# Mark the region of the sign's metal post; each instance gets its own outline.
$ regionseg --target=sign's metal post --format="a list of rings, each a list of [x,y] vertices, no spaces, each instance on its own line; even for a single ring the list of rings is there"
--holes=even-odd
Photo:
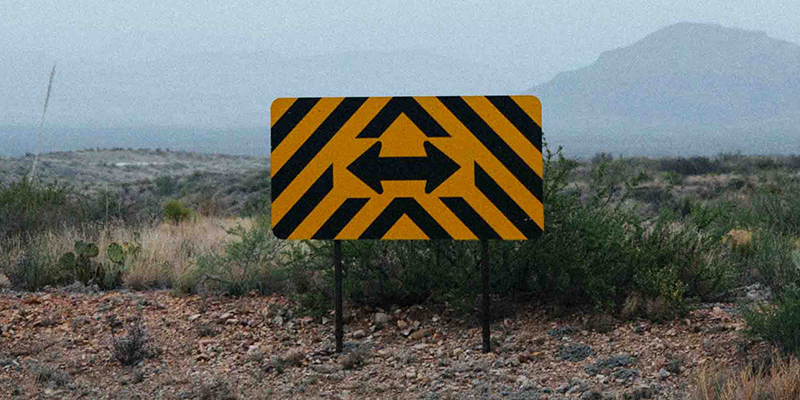
[[[334,240],[334,253],[333,257],[335,273],[335,329],[336,351],[338,353],[342,353],[343,349],[343,293],[342,270],[342,256],[341,241],[337,240]]]
[[[491,319],[490,308],[489,277],[488,241],[489,240],[481,240],[481,245],[482,249],[481,254],[482,293],[482,297],[483,309],[482,313],[483,323],[483,342],[482,347],[483,353],[488,353],[491,351],[490,336],[490,323]]]

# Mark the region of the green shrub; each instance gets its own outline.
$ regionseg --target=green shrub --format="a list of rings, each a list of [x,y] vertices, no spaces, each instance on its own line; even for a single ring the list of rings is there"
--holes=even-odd
[[[673,172],[683,176],[702,175],[720,173],[726,173],[730,171],[720,159],[712,159],[702,156],[687,157],[665,158],[660,160],[659,165],[659,169],[663,172]]]
[[[131,207],[123,206],[119,200],[116,192],[102,190],[94,194],[79,193],[71,186],[62,182],[45,183],[41,181],[29,182],[26,176],[17,181],[4,184],[0,183],[0,246],[1,251],[6,244],[20,239],[25,244],[42,233],[67,228],[75,228],[81,230],[91,229],[93,222],[120,220],[131,222],[137,217],[131,213]]]
[[[19,259],[15,260],[6,260],[10,264],[3,266],[0,269],[7,276],[13,287],[19,288],[31,291],[35,291],[49,285],[54,286],[68,282],[72,276],[71,271],[67,271],[59,267],[58,263],[49,256],[47,252],[47,244],[45,240],[41,238],[37,238],[29,242],[29,243]]]
[[[155,192],[158,196],[165,197],[174,195],[180,192],[179,178],[177,177],[163,175],[158,177],[154,180]]]
[[[611,310],[619,308],[630,293],[639,293],[649,300],[664,303],[666,308],[678,315],[684,310],[684,297],[710,298],[725,292],[732,282],[722,247],[712,238],[706,237],[692,227],[681,228],[679,214],[690,214],[688,205],[677,204],[661,212],[654,223],[645,223],[636,212],[622,208],[626,196],[644,192],[637,188],[641,176],[634,176],[621,183],[612,179],[593,179],[589,201],[581,201],[581,194],[565,191],[567,178],[574,167],[557,154],[549,154],[546,163],[555,174],[547,174],[545,207],[546,217],[546,230],[539,240],[523,242],[514,258],[522,264],[513,268],[530,272],[531,292],[542,301],[572,306],[590,305],[600,309]],[[623,185],[627,189],[616,199],[609,195]],[[609,173],[598,166],[595,173]]]
[[[29,182],[27,177],[22,177],[18,181],[0,185],[0,235],[0,239],[19,238],[26,241],[37,234],[65,225],[73,226],[83,220],[82,210],[73,197],[71,189],[67,184],[58,182],[45,185],[37,181]]]
[[[782,350],[800,356],[800,288],[795,285],[790,285],[778,296],[773,305],[762,305],[748,307],[743,309],[743,316],[749,326],[748,334],[767,340]]]
[[[791,239],[779,233],[769,229],[760,229],[753,234],[752,241],[741,249],[734,252],[739,264],[746,265],[750,277],[749,282],[755,281],[760,282],[770,287],[774,293],[778,293],[791,285],[800,283],[800,271],[794,261],[793,252],[796,248]]]
[[[164,203],[163,208],[164,218],[168,221],[178,224],[182,221],[186,220],[190,217],[192,213],[191,209],[186,207],[181,201],[174,199],[169,199]]]
[[[249,230],[239,226],[230,229],[226,232],[239,238],[226,244],[224,256],[213,253],[201,254],[198,258],[196,269],[180,283],[178,289],[186,293],[196,292],[200,283],[204,283],[214,290],[221,290],[231,295],[243,295],[254,290],[262,294],[269,294],[283,291],[286,271],[280,268],[282,256],[288,242],[279,240],[272,234],[268,216],[262,215],[256,221],[255,225]]]
[[[654,223],[645,223],[636,213],[621,206],[642,178],[638,175],[620,172],[617,166],[604,166],[609,157],[599,157],[592,171],[589,200],[582,200],[583,194],[568,187],[570,174],[577,168],[578,163],[546,148],[544,200],[547,230],[539,238],[526,241],[492,242],[490,248],[490,291],[501,300],[521,301],[535,299],[544,303],[568,306],[588,306],[610,311],[620,308],[629,293],[637,292],[645,297],[645,303],[660,304],[664,311],[647,317],[661,319],[681,315],[686,297],[714,298],[728,290],[733,277],[724,248],[716,239],[702,235],[695,227],[676,228],[679,214],[668,208]],[[382,307],[444,301],[463,311],[471,311],[481,296],[481,272],[477,267],[481,252],[480,242],[402,241],[359,241],[342,243],[345,297],[354,303]],[[332,242],[310,242],[291,256],[295,288],[305,308],[315,310],[329,310],[332,303]]]

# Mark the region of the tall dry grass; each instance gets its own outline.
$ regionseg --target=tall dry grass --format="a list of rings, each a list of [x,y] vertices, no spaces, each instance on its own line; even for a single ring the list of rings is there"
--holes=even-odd
[[[755,363],[736,369],[723,370],[709,365],[703,368],[694,379],[695,387],[693,400],[762,400],[766,399],[785,400],[800,400],[800,362],[793,356],[788,357],[773,353],[770,367],[764,367]]]
[[[198,216],[193,219],[176,224],[164,222],[150,226],[135,228],[114,222],[105,223],[92,228],[80,230],[72,228],[67,228],[42,234],[35,242],[43,244],[41,248],[45,259],[52,263],[56,262],[63,254],[74,250],[75,241],[82,240],[95,243],[101,251],[95,261],[106,263],[109,262],[106,252],[109,244],[127,242],[141,247],[139,254],[126,260],[123,285],[133,289],[162,288],[172,287],[175,282],[196,268],[198,257],[202,254],[214,253],[224,255],[226,242],[237,238],[227,233],[228,229],[241,225],[246,229],[251,229],[255,221],[249,218],[229,218]],[[24,251],[22,244],[10,244],[6,257],[10,258],[19,258]]]

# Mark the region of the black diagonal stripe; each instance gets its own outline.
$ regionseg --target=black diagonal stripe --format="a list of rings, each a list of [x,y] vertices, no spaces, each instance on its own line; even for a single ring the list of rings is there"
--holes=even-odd
[[[541,199],[542,178],[534,172],[518,154],[510,147],[501,138],[461,97],[449,96],[438,98],[465,126],[537,199]]]
[[[542,128],[509,96],[487,96],[487,99],[515,126],[541,153],[542,147]]]
[[[273,232],[275,236],[281,239],[287,239],[291,234],[317,206],[323,199],[333,188],[333,166],[331,165],[311,186],[307,191],[291,208],[287,213],[273,228]]]
[[[477,188],[494,204],[525,237],[530,239],[542,233],[542,228],[499,186],[485,170],[475,163],[475,183]]]
[[[313,236],[312,239],[324,239],[333,240],[340,232],[364,206],[369,200],[369,198],[348,198],[331,216]]]
[[[273,151],[294,128],[310,111],[315,105],[319,102],[320,98],[298,98],[271,128],[271,146]]]
[[[444,129],[413,97],[393,97],[387,103],[357,136],[359,138],[379,138],[398,117],[402,112],[428,137],[451,137]]]
[[[359,239],[382,239],[385,234],[392,228],[403,215],[407,215],[430,239],[453,239],[414,198],[395,198],[381,213],[360,236]]]
[[[461,197],[443,197],[439,199],[472,231],[478,239],[501,239],[501,236],[487,223],[483,217],[479,214]]]
[[[349,97],[344,99],[290,158],[275,175],[272,180],[272,200],[275,201],[280,195],[308,164],[325,146],[339,130],[368,98]]]

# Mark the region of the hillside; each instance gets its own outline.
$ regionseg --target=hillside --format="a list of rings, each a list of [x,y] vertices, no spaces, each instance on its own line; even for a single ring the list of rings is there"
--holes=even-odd
[[[528,89],[543,100],[546,130],[553,141],[566,144],[572,154],[585,155],[602,147],[607,151],[631,155],[711,155],[721,152],[736,152],[769,154],[797,152],[800,147],[800,86],[800,45],[770,38],[764,33],[706,24],[680,23],[660,30],[629,46],[605,52],[591,65],[577,70],[561,73],[548,83]]]
[[[41,153],[35,172],[36,179],[48,183],[59,182],[67,184],[78,193],[90,195],[106,192],[110,193],[114,202],[131,213],[147,212],[148,207],[159,210],[161,202],[167,198],[179,198],[192,207],[214,208],[206,211],[227,215],[236,214],[265,200],[268,193],[268,159],[264,157],[239,156],[205,153],[177,152],[164,149],[101,149],[97,148],[66,152]],[[0,157],[0,185],[18,181],[31,171],[35,155],[29,154],[21,157]]]

